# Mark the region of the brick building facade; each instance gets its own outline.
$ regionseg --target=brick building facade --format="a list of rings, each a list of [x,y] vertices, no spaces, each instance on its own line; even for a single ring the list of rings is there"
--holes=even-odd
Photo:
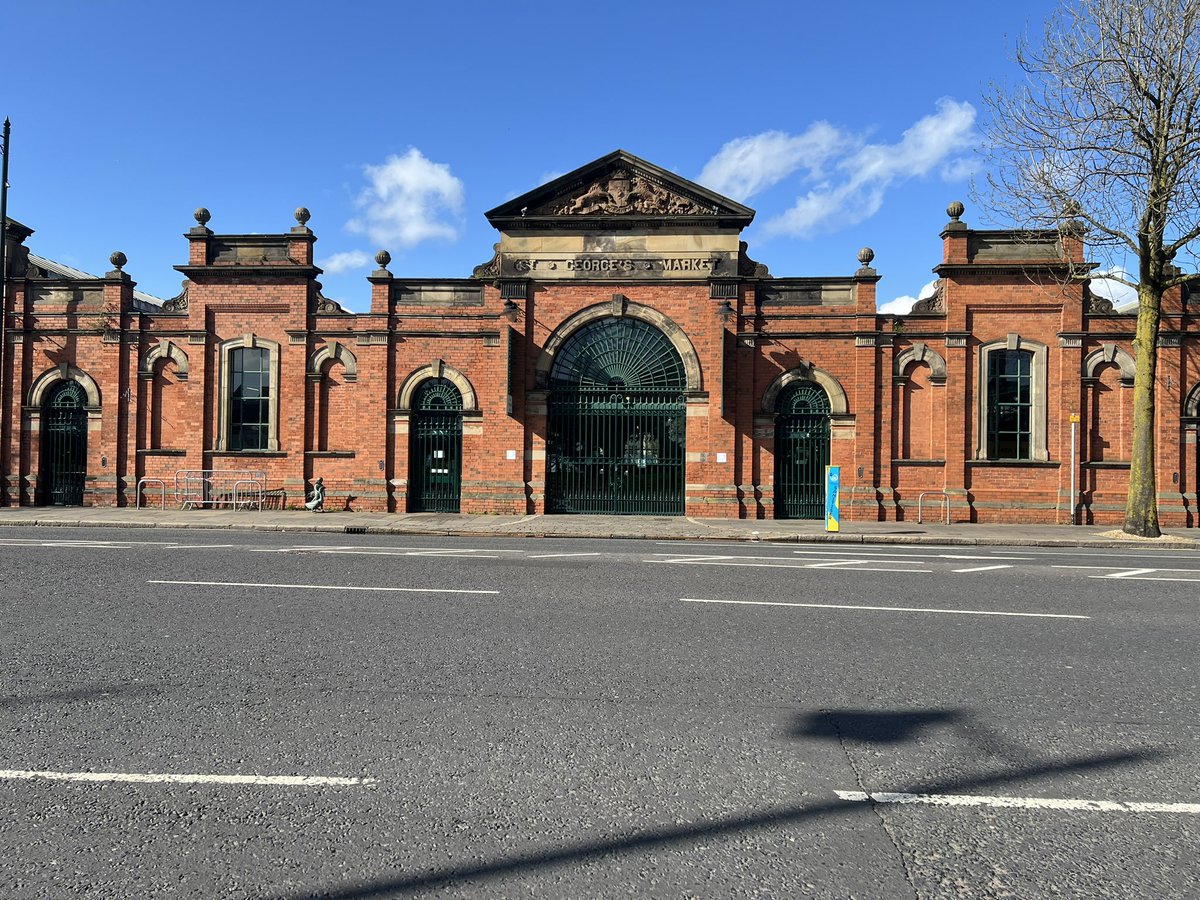
[[[214,234],[207,210],[196,210],[179,296],[163,301],[138,293],[117,252],[105,277],[91,277],[31,253],[29,228],[8,220],[9,262],[0,395],[0,505],[133,505],[139,479],[161,479],[170,495],[182,470],[253,470],[265,473],[269,503],[298,507],[318,476],[328,490],[327,508],[517,513],[606,512],[761,518],[819,516],[823,465],[841,465],[845,519],[913,519],[921,492],[945,492],[956,521],[1068,522],[1071,514],[1071,414],[1080,415],[1074,456],[1082,521],[1119,522],[1128,478],[1134,320],[1066,275],[1085,255],[1078,235],[971,230],[958,203],[948,208],[936,292],[903,317],[877,314],[874,257],[868,249],[839,277],[780,277],[749,257],[740,236],[754,211],[619,150],[487,213],[500,235],[493,257],[464,278],[411,279],[392,273],[384,251],[370,277],[371,311],[353,315],[322,295],[306,210],[285,234]],[[1195,524],[1200,386],[1196,331],[1179,294],[1165,298],[1158,373],[1158,477],[1163,524]]]

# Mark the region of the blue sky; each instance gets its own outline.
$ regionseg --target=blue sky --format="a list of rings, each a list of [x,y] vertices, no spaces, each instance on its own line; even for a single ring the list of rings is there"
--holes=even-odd
[[[969,178],[982,176],[976,150],[987,83],[1014,78],[1012,47],[1022,30],[1038,30],[1053,4],[739,2],[475,3],[60,3],[45,1],[4,7],[0,31],[22,39],[5,41],[6,88],[0,95],[0,113],[13,119],[9,213],[38,231],[28,242],[34,252],[97,274],[107,270],[109,253],[120,248],[140,289],[165,298],[177,294],[193,208],[208,206],[216,232],[278,232],[291,228],[295,206],[308,206],[326,293],[355,311],[367,308],[374,251],[388,248],[398,277],[464,276],[490,256],[495,237],[484,211],[619,147],[746,203],[759,213],[746,235],[752,255],[778,276],[850,275],[864,244],[875,249],[881,304],[918,295],[939,259],[946,203],[961,198],[974,227],[995,226],[970,198]]]

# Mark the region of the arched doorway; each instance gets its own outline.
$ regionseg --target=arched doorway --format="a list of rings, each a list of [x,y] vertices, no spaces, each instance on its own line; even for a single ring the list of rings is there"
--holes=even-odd
[[[828,394],[817,383],[807,380],[796,380],[787,385],[779,394],[776,405],[775,438],[775,518],[820,519],[824,516],[824,490],[825,468],[830,461],[831,405]]]
[[[42,408],[42,433],[40,451],[44,503],[48,505],[82,505],[87,463],[87,413],[85,407],[87,396],[85,389],[77,381],[63,381],[49,391]]]
[[[445,512],[456,513],[460,511],[463,404],[462,395],[454,384],[446,378],[430,378],[416,388],[412,405],[409,508],[410,512]]]
[[[645,321],[629,317],[611,317],[589,322],[568,338],[555,355],[549,379],[546,512],[564,513],[679,515],[684,513],[686,403],[684,394],[687,382],[682,358],[665,334]]]

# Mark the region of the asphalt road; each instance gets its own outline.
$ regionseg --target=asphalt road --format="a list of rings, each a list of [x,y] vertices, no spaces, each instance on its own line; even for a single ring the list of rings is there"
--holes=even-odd
[[[1196,674],[1200,557],[1189,552],[677,543],[5,528],[0,534],[0,896],[7,898],[376,898],[413,895],[491,897],[1192,897],[1200,895],[1200,703]]]

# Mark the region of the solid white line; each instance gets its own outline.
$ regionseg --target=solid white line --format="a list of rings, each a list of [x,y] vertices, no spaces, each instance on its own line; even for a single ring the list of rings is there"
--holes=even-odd
[[[671,564],[688,563],[702,565],[740,567],[756,567],[802,569],[816,569],[821,564],[755,563],[747,563],[728,561],[691,560],[659,560],[647,559],[642,562],[651,563]],[[852,571],[856,571],[922,573],[931,574],[933,570],[915,569],[901,569],[877,567],[862,567]],[[873,560],[865,560],[862,562],[870,562]]]
[[[918,804],[971,807],[978,806],[1019,809],[1042,809],[1076,811],[1177,813],[1200,816],[1200,803],[1173,803],[1015,797],[903,793],[885,792],[834,791],[840,799],[853,802],[873,801],[877,803]]]
[[[581,552],[577,553],[565,553],[549,554],[531,555],[526,558],[532,559],[555,558],[569,557],[586,556],[593,556],[602,555],[598,552]]]
[[[402,592],[470,594],[486,594],[493,595],[501,592],[494,590],[441,589],[427,588],[386,587],[301,584],[228,582],[169,580],[148,580],[147,583],[201,586],[241,587],[351,591]]]
[[[954,573],[965,573],[985,571],[996,570],[1014,567],[1008,564],[983,566],[952,570]]]
[[[763,601],[699,599],[695,598],[680,598],[680,602],[741,605],[772,606],[873,611],[926,613],[939,613],[963,615],[1051,618],[1058,619],[1090,619],[1090,616],[1061,614],[968,610],[937,608],[919,608],[855,605],[802,603]]]
[[[1187,572],[1200,575],[1200,568],[1187,567],[1181,568],[1162,567],[1138,569],[1130,569],[1126,567],[1109,565],[1105,566],[1099,565],[1052,565],[1051,568],[1081,569],[1093,570],[1110,569],[1122,570],[1114,574],[1107,575],[1102,577],[1128,577],[1155,572]]]
[[[46,780],[96,782],[246,784],[288,786],[348,786],[369,785],[377,783],[376,778],[284,775],[222,775],[200,774],[130,773],[33,771],[29,770],[0,770],[0,779],[11,780]]]
[[[1149,574],[1158,570],[1151,568],[1142,568],[1112,573],[1102,577],[1113,578],[1123,578]]]
[[[1164,582],[1200,583],[1200,578],[1182,578],[1166,577],[1144,576],[1122,576],[1119,580],[1138,580]],[[1086,576],[1094,579],[1111,580],[1114,576],[1094,576]]]

